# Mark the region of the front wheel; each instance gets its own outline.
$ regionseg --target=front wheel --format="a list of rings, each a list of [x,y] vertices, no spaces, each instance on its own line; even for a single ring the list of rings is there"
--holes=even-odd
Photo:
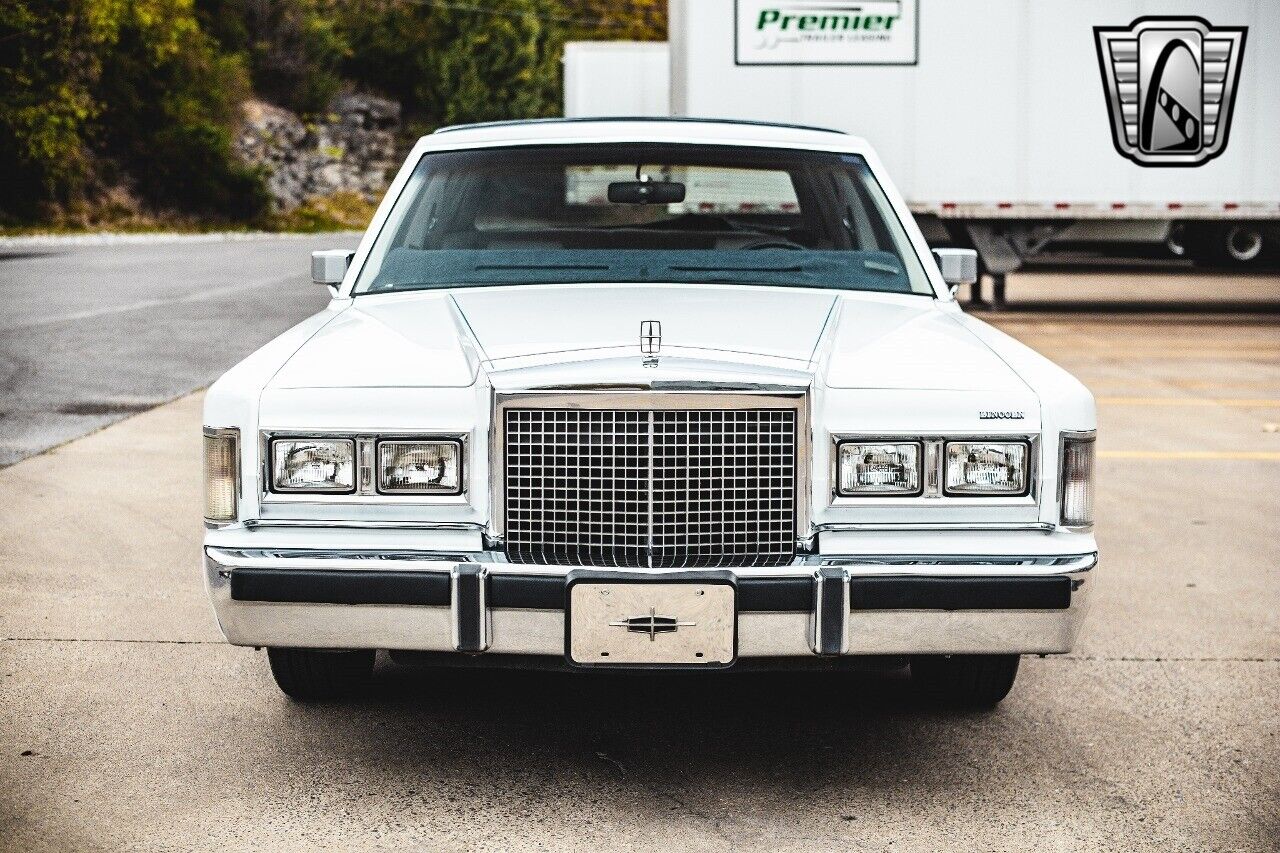
[[[1019,655],[933,655],[913,657],[911,661],[911,681],[916,692],[928,701],[952,707],[971,708],[990,708],[999,703],[1009,692],[1016,678],[1020,659]]]
[[[371,678],[376,653],[372,650],[340,651],[272,647],[267,650],[272,674],[279,688],[290,697],[300,702],[314,702],[331,701],[351,696]]]

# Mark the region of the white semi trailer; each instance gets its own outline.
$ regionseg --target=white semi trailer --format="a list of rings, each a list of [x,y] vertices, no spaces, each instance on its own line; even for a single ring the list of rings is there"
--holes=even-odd
[[[750,0],[670,0],[669,45],[643,48],[605,43],[566,51],[566,114],[583,116],[653,114],[665,55],[670,115],[750,119],[832,127],[865,137],[876,147],[932,241],[976,247],[1001,296],[1002,277],[1053,244],[1082,241],[1143,241],[1165,245],[1172,254],[1217,263],[1262,264],[1280,259],[1280,3],[1269,0]]]
[[[664,42],[610,41],[579,41],[565,43],[563,59],[564,107],[566,116],[593,117],[653,117],[670,115],[670,57],[668,44]]]

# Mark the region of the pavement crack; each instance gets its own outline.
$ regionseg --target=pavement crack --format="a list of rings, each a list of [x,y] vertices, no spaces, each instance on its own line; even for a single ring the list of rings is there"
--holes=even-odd
[[[626,772],[625,768],[620,761],[612,757],[605,752],[599,751],[595,753],[597,758],[614,766],[621,775],[625,776]]]

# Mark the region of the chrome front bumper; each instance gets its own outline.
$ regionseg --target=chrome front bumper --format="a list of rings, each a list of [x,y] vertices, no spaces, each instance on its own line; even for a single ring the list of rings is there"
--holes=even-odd
[[[509,564],[500,552],[450,553],[376,550],[238,549],[205,546],[206,585],[224,636],[236,645],[349,649],[358,648],[553,656],[565,655],[565,587],[571,575],[608,576],[618,570]],[[738,587],[738,658],[868,655],[1012,653],[1062,653],[1071,651],[1086,611],[1097,553],[1047,556],[808,556],[782,568],[729,570],[728,576]],[[690,572],[654,572],[646,574],[690,577]]]

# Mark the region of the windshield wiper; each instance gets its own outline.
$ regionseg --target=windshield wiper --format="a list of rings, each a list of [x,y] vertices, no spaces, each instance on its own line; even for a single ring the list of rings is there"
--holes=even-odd
[[[709,272],[713,273],[728,272],[781,273],[800,273],[804,271],[804,266],[772,267],[734,266],[730,267],[722,266],[678,266],[674,265],[667,268],[676,272]]]
[[[510,270],[515,271],[533,271],[537,270],[558,271],[571,270],[594,271],[606,271],[611,268],[607,265],[573,264],[569,265],[553,264],[487,264],[474,266],[474,271]]]
[[[902,275],[902,270],[896,267],[873,260],[868,259],[863,261],[864,268],[888,274],[897,277]]]

